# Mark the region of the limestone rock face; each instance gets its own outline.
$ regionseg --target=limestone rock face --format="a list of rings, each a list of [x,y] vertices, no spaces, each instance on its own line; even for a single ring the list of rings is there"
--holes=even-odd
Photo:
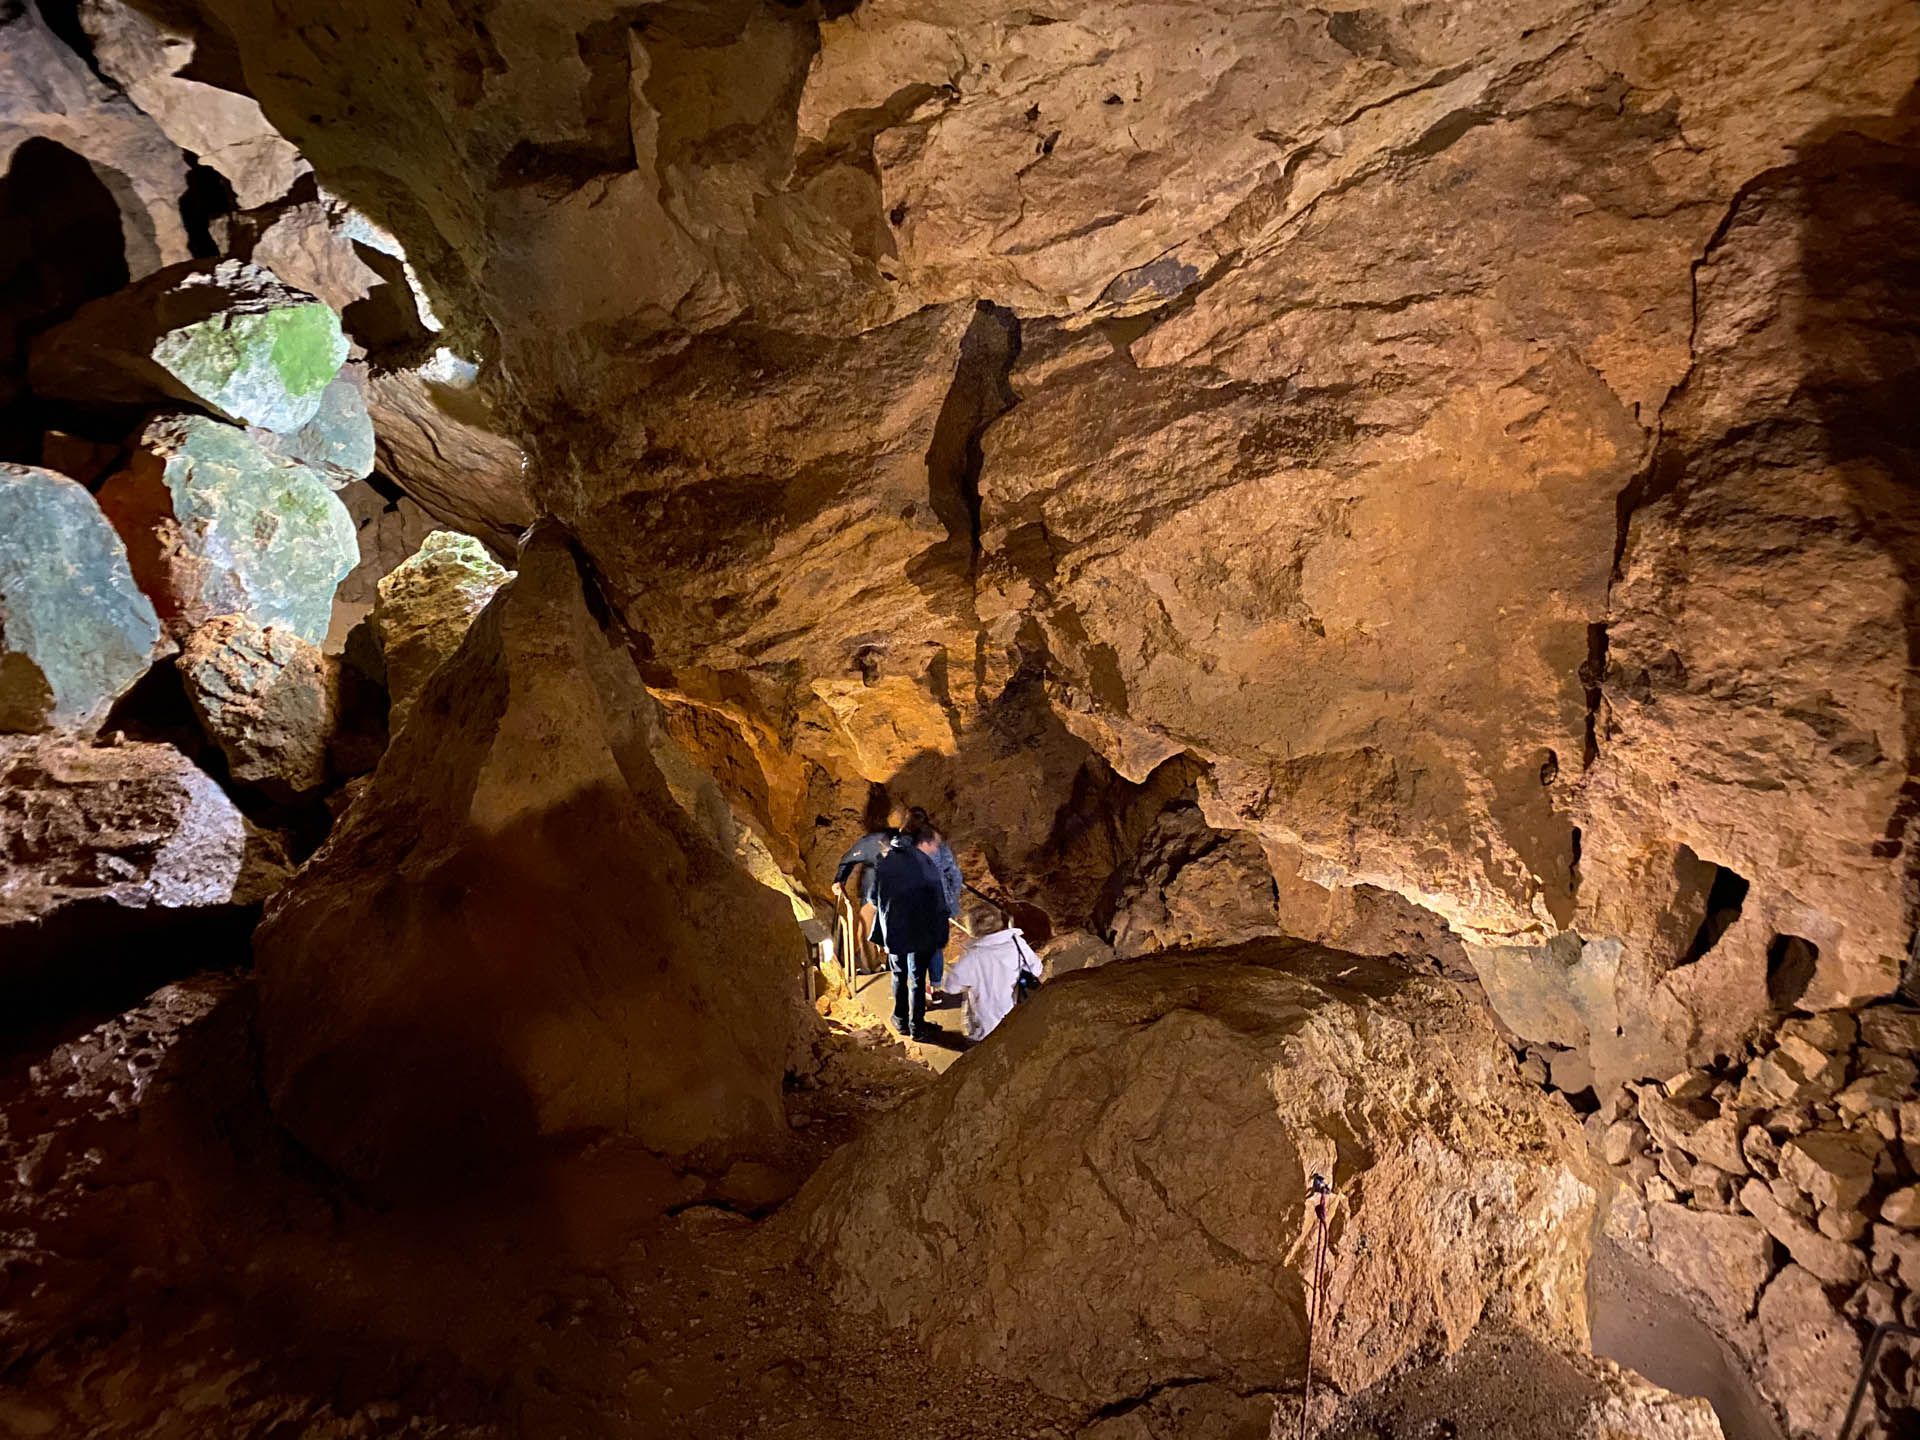
[[[339,665],[317,646],[284,629],[262,628],[244,616],[219,616],[197,629],[184,644],[175,666],[197,719],[227,760],[232,779],[281,798],[298,798],[320,788],[328,778],[328,753],[339,711]]]
[[[373,618],[385,658],[391,708],[389,725],[396,734],[434,672],[459,649],[471,623],[513,573],[498,564],[473,536],[435,530],[424,538],[416,551],[378,582]]]
[[[35,343],[30,374],[36,391],[83,403],[186,402],[233,421],[287,434],[312,422],[349,352],[337,315],[324,303],[284,285],[267,271],[237,260],[195,261],[160,271],[129,289],[94,302]]]
[[[536,513],[527,491],[524,450],[508,434],[479,385],[476,366],[443,346],[418,367],[376,371],[369,380],[368,401],[375,428],[378,461],[383,472],[393,476],[436,518],[487,539],[510,552]]]
[[[32,467],[0,465],[0,731],[68,730],[86,732],[98,726],[110,708],[168,648],[152,604],[135,585],[122,542],[85,488],[64,476]]]
[[[635,393],[625,429],[589,456],[581,446],[578,479],[555,506],[607,572],[617,576],[625,610],[645,631],[662,663],[727,669],[802,662],[824,700],[855,728],[876,684],[916,685],[943,649],[956,646],[970,627],[970,524],[960,476],[969,424],[950,413],[980,410],[996,369],[984,351],[1005,354],[1012,341],[1003,319],[969,306],[935,307],[854,341],[781,334],[742,324],[661,361]],[[932,736],[945,723],[936,704],[896,693],[872,710],[891,719],[892,742],[869,743],[895,767],[920,749],[952,744]],[[721,410],[733,417],[725,428],[712,423]]]
[[[573,526],[624,617],[653,643],[648,681],[692,708],[724,693],[760,770],[738,787],[828,831],[857,823],[856,781],[907,791],[991,764],[1025,784],[1012,819],[979,810],[986,862],[1030,884],[1028,835],[1078,837],[1095,760],[1128,785],[1191,762],[1209,826],[1253,832],[1295,913],[1399,947],[1427,922],[1487,955],[1504,1017],[1527,1038],[1587,1053],[1603,1085],[1729,1051],[1780,1001],[1853,1002],[1891,989],[1909,942],[1911,433],[1893,397],[1909,371],[1912,117],[1920,16],[1906,0],[1849,0],[1790,16],[1778,6],[1546,1],[1368,11],[1119,5],[880,0],[826,16],[728,3],[633,24],[603,0],[558,14],[509,3],[498,26],[347,0],[320,34],[290,1],[213,0],[268,111],[406,245],[535,461],[517,481],[490,463],[471,487],[420,443],[423,503],[494,540],[512,500]],[[1019,772],[1002,750],[997,707],[1038,693],[1082,755]],[[1084,926],[1101,887],[1064,868],[1063,922]],[[1362,893],[1409,908],[1339,914]]]
[[[1347,1392],[1373,1382],[1425,1344],[1455,1350],[1484,1316],[1502,1315],[1564,1347],[1585,1341],[1584,1277],[1595,1198],[1572,1117],[1517,1081],[1490,1024],[1447,986],[1311,947],[1275,942],[1211,956],[1111,964],[1053,980],[931,1089],[891,1112],[818,1174],[798,1202],[805,1246],[837,1298],[912,1330],[938,1359],[984,1365],[1063,1396],[1106,1405],[1176,1379],[1217,1381],[1241,1390],[1296,1386],[1302,1361],[1305,1285],[1313,1257],[1307,1179],[1318,1171],[1339,1188],[1327,1265],[1337,1320],[1316,1338],[1315,1363],[1324,1380]]]
[[[422,695],[367,788],[267,917],[257,936],[265,1081],[279,1117],[318,1157],[367,1182],[409,1183],[520,1154],[543,1137],[613,1132],[671,1156],[720,1159],[783,1134],[779,1085],[800,1016],[798,974],[805,949],[786,903],[741,875],[675,804],[647,750],[644,692],[630,660],[589,615],[574,557],[561,539],[541,531],[522,554],[516,581],[502,589]]]
[[[133,742],[98,749],[60,736],[0,738],[0,948],[9,960],[37,953],[36,931],[67,939],[105,929],[103,915],[193,915],[255,907],[286,879],[286,859],[277,840],[253,826],[213,780],[169,745]],[[70,921],[80,921],[71,934],[59,928]]]
[[[282,197],[309,168],[294,147],[273,129],[252,97],[187,75],[196,60],[196,37],[120,0],[86,0],[77,8],[96,64],[174,143],[220,173],[232,187],[239,208],[251,209]]]
[[[359,560],[353,521],[325,481],[312,468],[266,453],[242,430],[201,416],[162,416],[148,423],[139,434],[128,467],[109,479],[100,491],[100,504],[126,541],[133,572],[171,630],[183,636],[215,615],[242,614],[262,627],[280,627],[316,645],[327,635],[334,590]]]
[[[1210,829],[1196,804],[1180,804],[1164,812],[1146,838],[1116,898],[1110,937],[1116,956],[1123,959],[1170,949],[1213,948],[1278,934],[1275,881],[1259,842],[1247,834],[1223,834]]]
[[[1675,906],[1681,847],[1747,885],[1740,917],[1707,955],[1662,980],[1738,1001],[1689,1007],[1737,1025],[1765,1010],[1769,949],[1791,936],[1810,946],[1816,962],[1793,1001],[1814,1010],[1891,990],[1908,950],[1913,883],[1907,860],[1915,702],[1909,656],[1919,511],[1907,482],[1920,462],[1912,431],[1892,422],[1887,388],[1912,365],[1907,343],[1894,336],[1919,313],[1920,208],[1912,148],[1846,135],[1807,146],[1797,161],[1743,193],[1696,272],[1697,311],[1692,376],[1664,419],[1661,447],[1628,530],[1607,633],[1600,760],[1583,797],[1583,928],[1635,935]],[[1647,938],[1663,968],[1682,959]],[[1726,1040],[1709,1025],[1703,1043]]]
[[[115,215],[125,279],[139,279],[163,267],[187,260],[190,252],[180,206],[186,187],[186,159],[151,117],[103,81],[52,31],[35,5],[9,6],[0,29],[0,162],[18,167],[21,148],[37,142],[81,156],[96,173],[105,203],[102,212]]]

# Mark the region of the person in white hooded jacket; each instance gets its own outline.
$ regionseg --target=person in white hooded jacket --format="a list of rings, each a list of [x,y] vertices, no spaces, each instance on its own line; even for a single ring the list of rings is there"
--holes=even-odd
[[[1039,981],[1042,965],[1018,928],[1009,928],[976,938],[963,953],[946,964],[944,987],[948,992],[964,992],[964,1027],[969,1039],[980,1041],[1000,1023],[1016,1004],[1022,974]]]

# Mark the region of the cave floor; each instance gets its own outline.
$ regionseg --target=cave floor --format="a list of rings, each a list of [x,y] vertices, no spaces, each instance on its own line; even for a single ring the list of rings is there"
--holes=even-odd
[[[858,976],[849,994],[833,996],[827,1012],[830,1019],[860,1033],[869,1043],[890,1045],[903,1057],[935,1074],[944,1073],[970,1045],[962,1033],[962,1012],[956,996],[946,1005],[928,1010],[927,1017],[939,1034],[926,1042],[902,1039],[892,1033],[887,1023],[892,1013],[892,995],[889,975],[882,973]]]
[[[385,1209],[358,1201],[321,1176],[269,1122],[257,1085],[248,978],[211,973],[163,987],[128,1011],[17,1040],[0,1069],[0,1437],[528,1437],[899,1437],[903,1440],[1140,1440],[1172,1434],[1262,1440],[1298,1403],[1204,1386],[1174,1389],[1093,1414],[1001,1377],[935,1365],[906,1335],[834,1309],[791,1260],[793,1226],[764,1218],[828,1153],[933,1078],[928,1064],[879,1028],[831,1022],[819,1073],[787,1094],[792,1146],[780,1165],[711,1181],[688,1180],[632,1148],[606,1144],[557,1156],[510,1190],[459,1188]],[[1570,1425],[1591,1386],[1530,1342],[1479,1334],[1468,1350],[1340,1407],[1319,1396],[1315,1418],[1345,1440],[1446,1434],[1460,1440],[1510,1440]],[[1532,1397],[1520,1410],[1483,1403],[1492,1376]],[[1547,1428],[1515,1429],[1516,1413]]]
[[[871,1112],[889,1107],[932,1077],[896,1045],[863,1032],[835,1039],[814,1085],[789,1094],[794,1143],[782,1173],[754,1176],[758,1202],[672,1175],[654,1158],[609,1145],[560,1158],[510,1193],[448,1194],[383,1211],[340,1194],[287,1149],[259,1104],[249,1032],[250,983],[212,974],[168,986],[123,1014],[19,1046],[0,1081],[0,1375],[0,1436],[442,1436],[1034,1436],[1072,1420],[1057,1402],[996,1377],[934,1370],[905,1339],[831,1311],[786,1259],[777,1229],[742,1214],[789,1190]]]

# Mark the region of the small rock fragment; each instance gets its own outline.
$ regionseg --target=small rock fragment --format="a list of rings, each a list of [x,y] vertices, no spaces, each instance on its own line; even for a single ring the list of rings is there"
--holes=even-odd
[[[1793,1138],[1782,1149],[1781,1172],[1820,1206],[1846,1209],[1858,1206],[1872,1188],[1876,1164],[1885,1151],[1876,1138],[1858,1132],[1821,1128]]]
[[[1815,1227],[1786,1210],[1760,1181],[1747,1182],[1740,1192],[1739,1200],[1742,1207],[1791,1253],[1796,1263],[1828,1285],[1853,1285],[1866,1278],[1867,1270],[1864,1258],[1856,1248],[1821,1234]]]
[[[1829,1238],[1849,1243],[1856,1241],[1866,1233],[1868,1222],[1867,1217],[1857,1209],[1840,1209],[1826,1207],[1821,1209],[1816,1222],[1821,1233]]]
[[[1862,1043],[1871,1049],[1908,1057],[1920,1057],[1920,1009],[1893,1005],[1882,1005],[1860,1012],[1858,1020]]]
[[[1606,1127],[1601,1144],[1602,1157],[1608,1165],[1617,1166],[1624,1165],[1646,1148],[1646,1132],[1643,1126],[1632,1120],[1620,1120]]]
[[[1880,1216],[1883,1221],[1900,1229],[1909,1231],[1920,1230],[1920,1185],[1909,1185],[1890,1194],[1881,1201]]]

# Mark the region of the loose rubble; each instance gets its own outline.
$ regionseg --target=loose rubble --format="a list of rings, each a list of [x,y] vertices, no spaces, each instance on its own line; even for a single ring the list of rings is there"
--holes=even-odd
[[[1836,1431],[1872,1326],[1886,1321],[1920,1326],[1920,1098],[1913,1081],[1920,1056],[1920,1009],[1885,1002],[1857,1012],[1833,1011],[1790,1018],[1766,1039],[1722,1064],[1624,1088],[1587,1120],[1590,1143],[1626,1188],[1609,1219],[1609,1231],[1647,1255],[1696,1297],[1705,1316],[1749,1363],[1763,1391],[1784,1410],[1793,1435],[1826,1440]],[[1889,1416],[1920,1401],[1920,1369],[1898,1347],[1873,1376],[1862,1436],[1884,1435]]]

